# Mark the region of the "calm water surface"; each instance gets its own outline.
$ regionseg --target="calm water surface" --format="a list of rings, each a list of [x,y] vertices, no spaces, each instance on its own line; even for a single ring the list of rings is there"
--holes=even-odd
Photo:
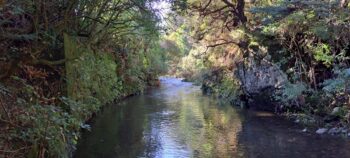
[[[93,121],[91,132],[84,132],[75,152],[75,158],[193,158],[237,158],[241,157],[254,158],[279,158],[283,157],[300,158],[314,158],[327,157],[341,158],[350,157],[350,140],[342,138],[316,135],[312,133],[305,133],[301,132],[303,128],[295,124],[267,113],[242,110],[228,105],[218,104],[217,100],[201,94],[200,87],[172,78],[161,78],[161,87],[150,90],[144,95],[131,97],[118,104],[104,108]]]

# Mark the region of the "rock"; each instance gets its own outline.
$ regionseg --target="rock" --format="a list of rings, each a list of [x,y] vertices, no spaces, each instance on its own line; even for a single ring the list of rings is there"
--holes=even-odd
[[[294,121],[296,123],[300,123],[300,120],[298,119]]]
[[[265,59],[261,60],[257,60],[251,56],[245,60],[237,64],[237,68],[234,75],[238,78],[241,84],[242,91],[254,101],[248,103],[252,108],[256,108],[261,110],[274,111],[279,110],[276,108],[278,105],[272,96],[275,96],[277,90],[282,88],[288,81],[287,75],[275,64]]]
[[[303,132],[307,132],[307,128],[306,128],[301,131]]]
[[[328,130],[328,132],[329,134],[334,135],[339,134],[341,132],[341,128],[337,128],[335,127]]]
[[[237,76],[241,82],[243,87],[246,93],[253,94],[261,93],[261,91],[270,87],[276,88],[280,88],[281,87],[288,81],[287,76],[279,67],[271,62],[264,60],[256,61],[253,57],[249,57],[246,62],[241,62],[243,63],[238,64],[238,69],[236,72]]]
[[[331,115],[337,115],[340,111],[340,107],[336,107],[332,110]]]
[[[348,133],[348,130],[344,128],[341,130],[341,133],[346,134],[344,133]]]
[[[317,130],[316,133],[319,134],[323,134],[327,132],[329,130],[326,128],[321,128]]]

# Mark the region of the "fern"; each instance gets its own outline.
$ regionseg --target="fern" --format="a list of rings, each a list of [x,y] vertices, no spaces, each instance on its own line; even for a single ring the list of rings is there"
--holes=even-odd
[[[284,106],[290,106],[294,104],[297,100],[297,98],[303,94],[307,89],[306,85],[303,83],[300,82],[295,84],[289,83],[287,83],[280,91],[279,95],[274,96],[275,99],[280,102],[283,103]]]
[[[336,75],[337,73],[337,77],[332,79],[325,80],[322,84],[324,87],[323,86],[323,91],[324,91],[328,94],[334,94],[342,92],[348,88],[345,86],[349,86],[347,84],[350,80],[350,69],[344,69],[342,70],[335,71]]]

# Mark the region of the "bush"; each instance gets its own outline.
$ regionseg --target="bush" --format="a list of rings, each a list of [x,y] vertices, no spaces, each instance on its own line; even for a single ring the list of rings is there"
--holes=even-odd
[[[288,83],[281,88],[274,97],[276,101],[280,102],[282,108],[286,107],[290,107],[295,106],[299,108],[301,108],[302,104],[304,104],[303,101],[300,100],[301,97],[303,97],[303,91],[304,93],[307,89],[305,84],[301,82],[295,84],[289,83]]]

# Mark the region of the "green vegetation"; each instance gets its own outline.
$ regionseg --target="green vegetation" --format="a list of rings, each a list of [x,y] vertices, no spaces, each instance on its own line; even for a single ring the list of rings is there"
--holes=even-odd
[[[150,5],[153,1],[104,0],[97,1],[81,0],[48,1],[11,0],[7,1],[0,1],[0,54],[0,107],[0,157],[70,157],[79,138],[80,128],[90,128],[84,122],[91,118],[104,105],[132,94],[142,92],[148,85],[158,85],[157,76],[166,71],[166,58],[160,45],[160,31],[157,13]]]
[[[333,1],[314,0],[310,1],[299,1],[277,0],[248,1],[240,0],[235,1],[223,0],[188,0],[185,8],[175,10],[182,19],[178,25],[185,26],[188,34],[184,35],[192,45],[179,63],[175,74],[202,83],[204,91],[212,93],[221,98],[226,98],[238,105],[246,104],[252,107],[262,104],[263,109],[269,109],[279,113],[287,114],[297,119],[305,118],[304,122],[326,126],[348,127],[350,119],[348,78],[349,68],[349,16],[350,12],[349,1],[345,0]],[[262,100],[268,101],[263,104]]]
[[[171,11],[165,15],[154,7],[162,0],[60,0],[56,1],[42,0],[0,0],[0,157],[70,157],[79,136],[80,128],[90,128],[84,122],[90,118],[104,105],[133,94],[142,92],[147,86],[158,85],[158,76],[165,73],[201,83],[204,91],[214,94],[221,99],[243,106],[262,104],[266,107],[280,113],[287,113],[294,117],[323,126],[337,126],[348,127],[350,122],[349,99],[349,82],[350,78],[349,59],[350,28],[349,24],[350,8],[348,0],[311,0],[307,1],[271,0],[170,0]]]

